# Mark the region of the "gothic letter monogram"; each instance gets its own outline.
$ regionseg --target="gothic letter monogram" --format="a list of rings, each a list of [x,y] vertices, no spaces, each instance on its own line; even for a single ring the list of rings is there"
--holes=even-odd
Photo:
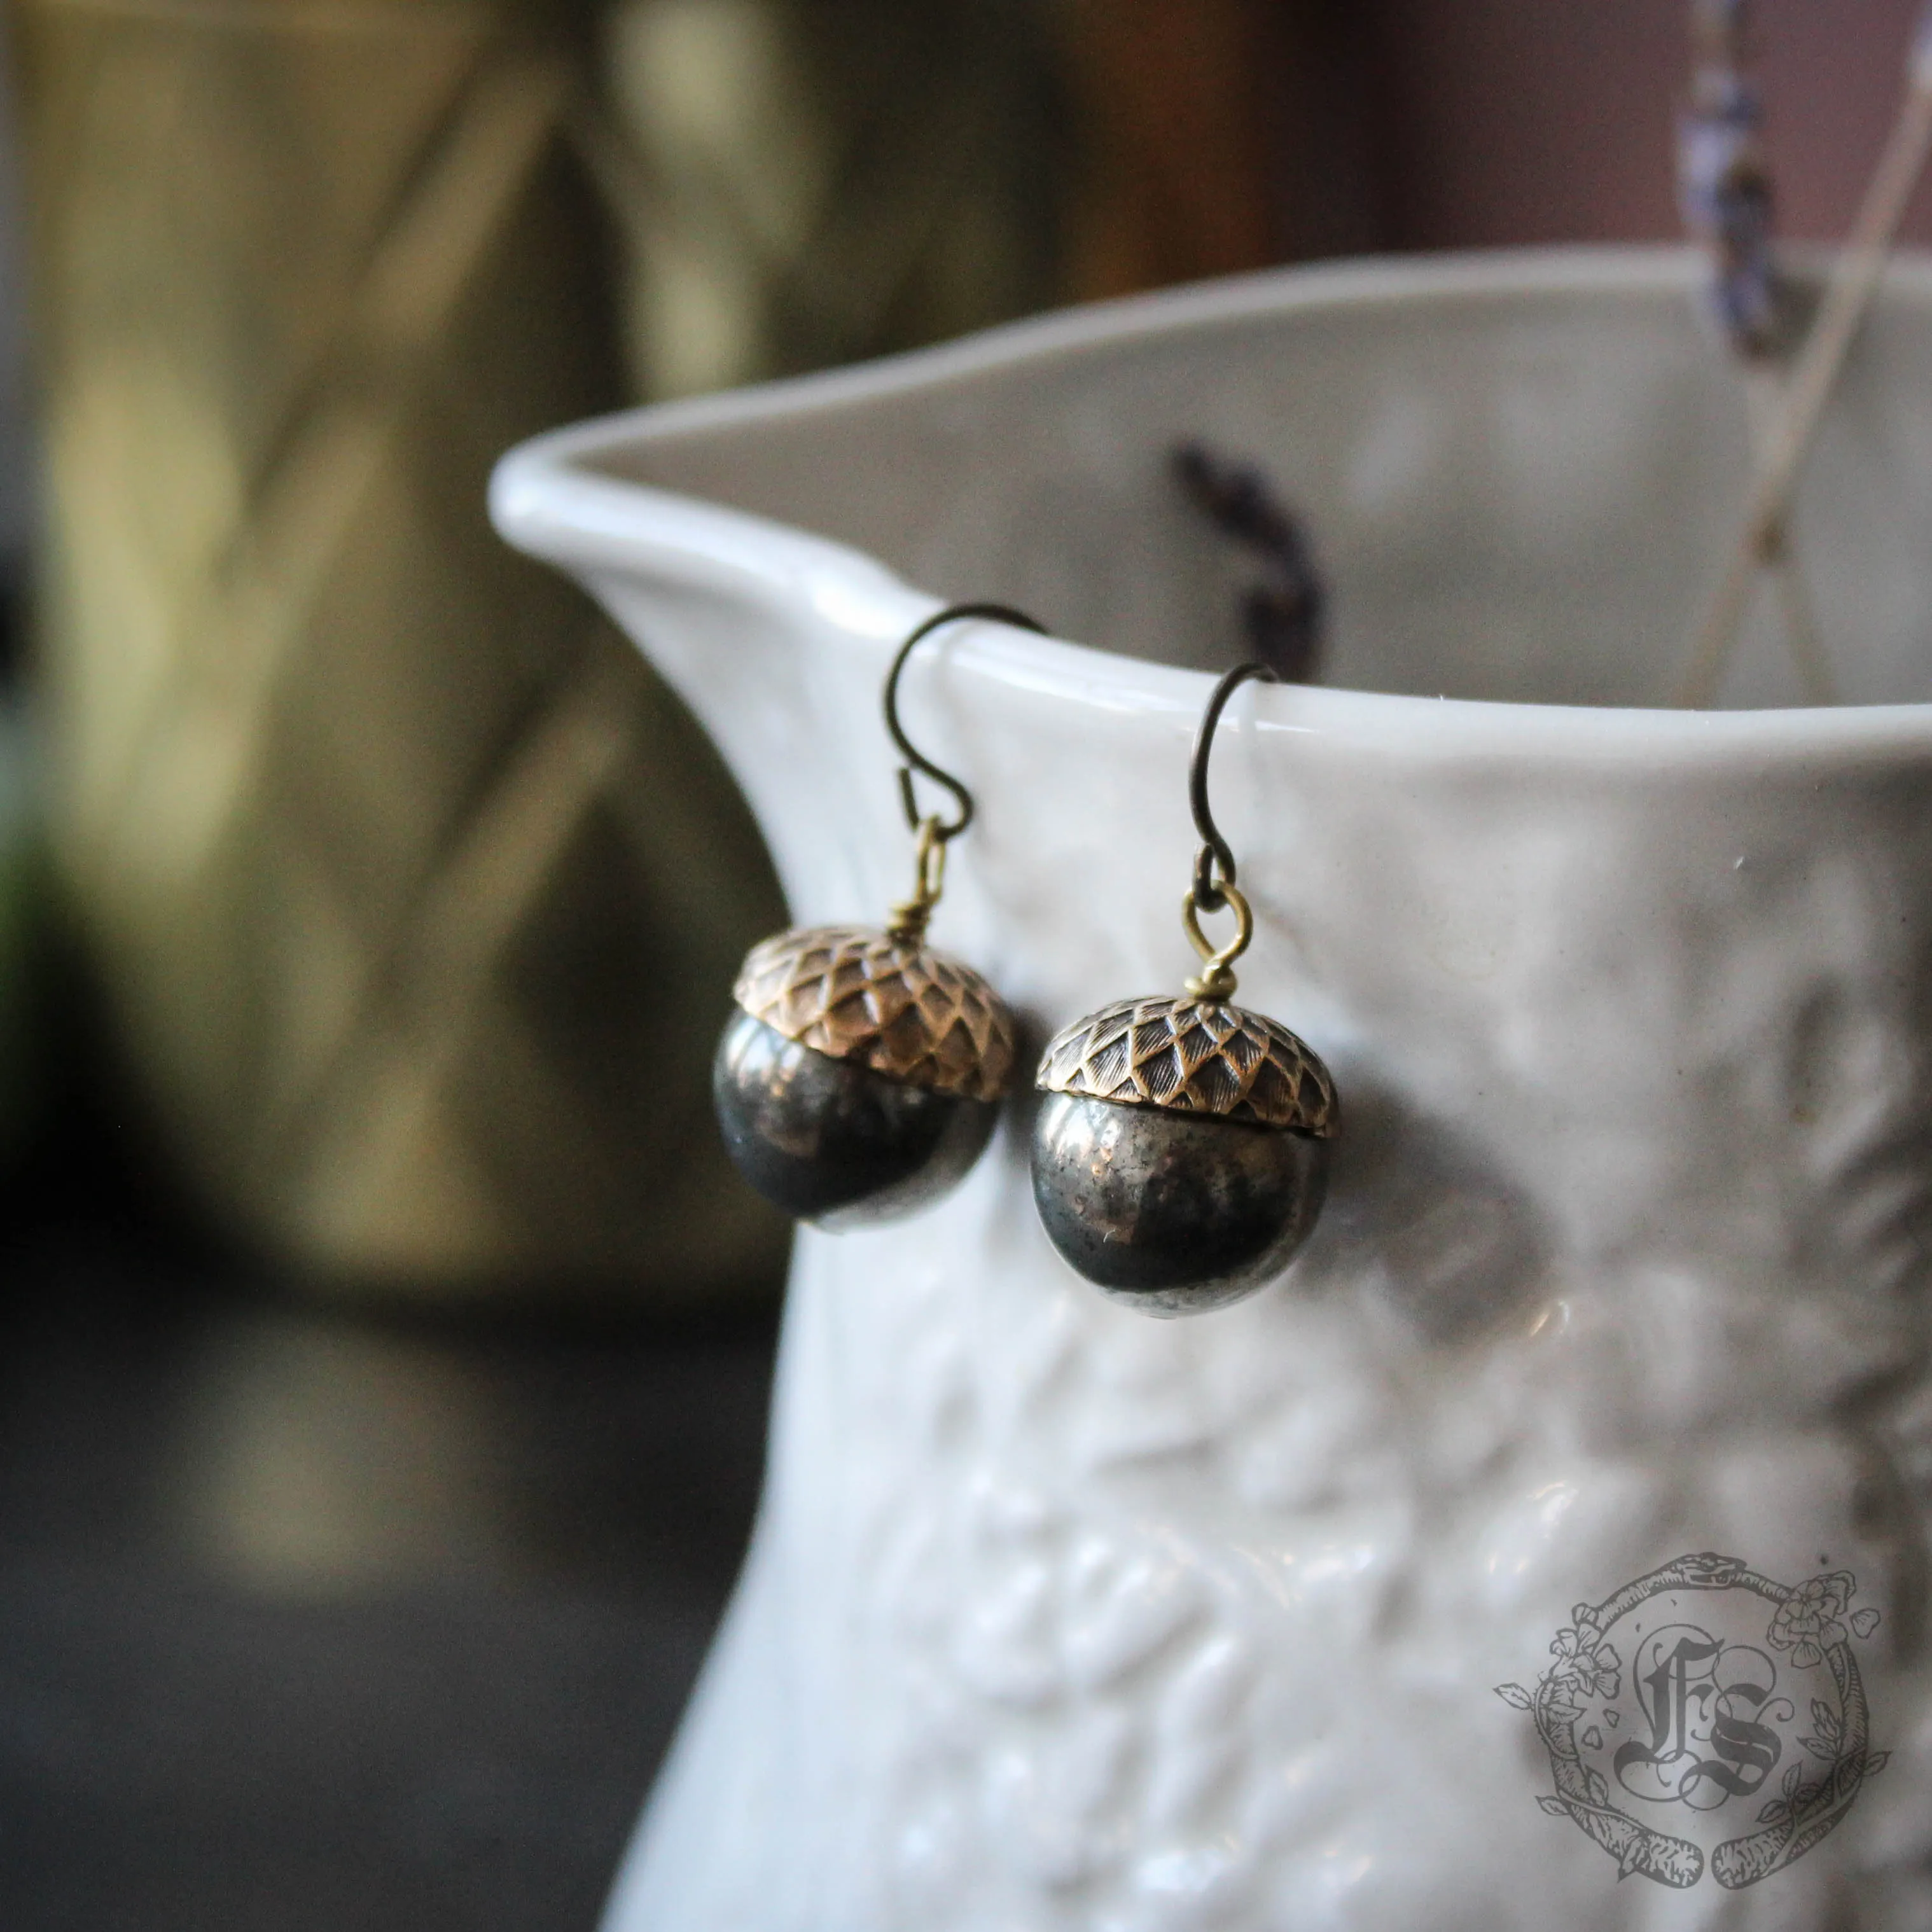
[[[1794,1715],[1789,1700],[1772,1700],[1777,1670],[1766,1653],[1749,1646],[1725,1644],[1700,1628],[1673,1625],[1645,1640],[1640,1652],[1634,1690],[1652,1731],[1648,1744],[1634,1738],[1616,1751],[1612,1762],[1618,1783],[1630,1795],[1652,1802],[1679,1801],[1700,1810],[1714,1810],[1731,1797],[1751,1796],[1759,1790],[1783,1755],[1783,1741],[1776,1731],[1754,1720],[1762,1714]]]
[[[1579,1604],[1550,1646],[1555,1660],[1532,1692],[1514,1683],[1497,1687],[1504,1701],[1532,1714],[1549,1754],[1556,1792],[1539,1801],[1545,1811],[1570,1819],[1617,1860],[1620,1876],[1636,1873],[1676,1888],[1696,1884],[1707,1864],[1719,1885],[1735,1890],[1755,1883],[1804,1855],[1834,1829],[1888,1754],[1869,1749],[1869,1714],[1852,1642],[1870,1636],[1880,1619],[1875,1608],[1850,1609],[1856,1580],[1840,1570],[1787,1587],[1748,1569],[1740,1559],[1707,1553],[1679,1557],[1595,1605]]]

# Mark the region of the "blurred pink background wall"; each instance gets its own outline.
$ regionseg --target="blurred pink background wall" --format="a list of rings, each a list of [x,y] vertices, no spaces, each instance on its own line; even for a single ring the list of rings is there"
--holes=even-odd
[[[1073,0],[1066,14],[1081,158],[1064,290],[1070,297],[1103,295],[1290,260],[1388,251],[1677,238],[1673,129],[1689,89],[1689,0]],[[1904,92],[1905,50],[1922,0],[1756,0],[1750,9],[1754,72],[1762,91],[1780,236],[1828,241],[1841,236]],[[1906,229],[1907,244],[1932,244],[1932,192],[1921,193]]]
[[[1687,88],[1685,0],[1374,0],[1356,15],[1357,86],[1370,106],[1381,245],[1406,250],[1676,236],[1670,128]],[[1921,0],[1756,0],[1751,17],[1782,234],[1826,240],[1842,235],[1902,92],[1904,52]],[[1914,244],[1932,244],[1932,194],[1921,190],[1906,233]]]

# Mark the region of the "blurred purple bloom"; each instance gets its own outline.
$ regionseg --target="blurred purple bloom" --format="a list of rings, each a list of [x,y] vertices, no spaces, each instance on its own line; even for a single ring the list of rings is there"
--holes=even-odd
[[[1186,494],[1218,530],[1256,555],[1263,566],[1262,580],[1246,590],[1241,601],[1241,620],[1250,650],[1286,682],[1312,682],[1318,674],[1324,638],[1327,594],[1300,520],[1276,497],[1263,472],[1254,466],[1227,458],[1196,440],[1179,445],[1172,455],[1174,474]]]
[[[1710,301],[1734,350],[1744,357],[1764,356],[1778,346],[1783,332],[1785,308],[1772,246],[1772,194],[1761,143],[1762,112],[1757,92],[1742,70],[1744,22],[1742,0],[1692,0],[1693,35],[1696,50],[1690,106],[1678,123],[1678,174],[1680,206],[1687,230],[1707,250],[1711,263]]]

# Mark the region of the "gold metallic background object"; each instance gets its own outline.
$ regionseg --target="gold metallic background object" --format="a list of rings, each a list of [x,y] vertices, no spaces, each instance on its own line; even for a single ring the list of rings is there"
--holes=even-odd
[[[624,240],[624,338],[638,392],[653,398],[690,393],[874,356],[1000,321],[1048,304],[1061,292],[1058,212],[1066,142],[1052,6],[1036,0],[620,0],[602,15],[598,36],[604,84],[582,130]]]
[[[484,515],[489,466],[517,438],[620,402],[626,394],[597,206],[565,136],[578,81],[571,11],[385,4],[137,4],[30,0],[17,16],[48,460],[40,667],[53,728],[57,847],[132,1064],[175,1157],[218,1220],[315,1280],[430,1296],[478,1298],[558,1284],[650,1302],[702,1299],[772,1272],[783,1236],[702,1133],[707,1057],[736,958],[776,912],[769,873],[741,806],[696,729],[584,600],[497,542]]]
[[[570,1292],[649,1306],[706,1300],[775,1279],[783,1230],[735,1184],[705,1128],[706,1050],[745,946],[783,920],[749,820],[685,714],[569,588],[499,545],[483,516],[490,460],[530,431],[609,407],[885,352],[999,320],[1088,286],[1096,205],[1074,179],[1071,108],[1086,115],[1102,160],[1142,96],[1120,85],[1116,55],[1153,74],[1172,26],[1019,0],[14,0],[47,461],[39,621],[60,862],[137,1088],[171,1157],[212,1220],[314,1283],[452,1301]],[[1210,198],[1253,195],[1186,140],[1160,152]],[[1215,74],[1248,29],[1235,0],[1216,0],[1184,38],[1208,34]],[[1180,202],[1138,190],[1128,199],[1151,220]],[[1251,238],[1204,266],[1242,266],[1262,245]]]

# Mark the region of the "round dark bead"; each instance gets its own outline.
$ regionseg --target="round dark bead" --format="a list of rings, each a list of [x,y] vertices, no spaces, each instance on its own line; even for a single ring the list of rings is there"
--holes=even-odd
[[[836,1059],[786,1036],[742,1010],[726,1025],[713,1063],[713,1100],[728,1151],[742,1175],[766,1199],[788,1214],[833,1228],[892,1220],[920,1209],[955,1186],[983,1150],[998,1115],[996,1103],[945,1094],[888,1078],[858,1061]]]
[[[1121,1301],[1150,1314],[1168,1316],[1202,1312],[1240,1300],[1280,1273],[1312,1230],[1325,1194],[1330,1142],[1296,1131],[1064,1092],[1047,1095],[1036,1118],[1031,1162],[1035,1198],[1044,1226],[1058,1250],[1077,1271]]]

